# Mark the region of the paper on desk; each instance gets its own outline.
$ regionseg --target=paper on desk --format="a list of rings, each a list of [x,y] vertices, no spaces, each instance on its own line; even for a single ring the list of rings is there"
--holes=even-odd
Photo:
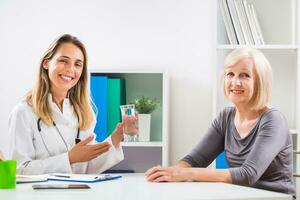
[[[49,175],[48,180],[54,181],[58,181],[75,182],[83,182],[90,183],[103,181],[116,179],[122,177],[120,176],[113,176],[106,174],[99,174],[101,175],[96,174],[92,175],[84,174],[72,174],[58,173],[54,173]]]
[[[17,178],[16,181],[17,185],[19,183],[27,183],[40,182],[44,182],[48,181],[48,176],[50,175],[17,175],[16,178]]]

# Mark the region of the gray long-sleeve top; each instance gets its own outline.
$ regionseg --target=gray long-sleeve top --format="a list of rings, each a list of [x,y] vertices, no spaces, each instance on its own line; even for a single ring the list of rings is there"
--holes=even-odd
[[[186,156],[182,160],[187,162],[193,167],[207,167],[216,157],[220,153],[224,150],[228,164],[233,184],[248,186],[274,191],[290,194],[295,197],[295,192],[292,175],[293,168],[292,155],[292,144],[286,119],[278,110],[271,108],[259,118],[255,126],[245,138],[241,138],[238,133],[234,124],[234,119],[236,111],[234,107],[227,107],[215,118],[207,132],[195,148]]]

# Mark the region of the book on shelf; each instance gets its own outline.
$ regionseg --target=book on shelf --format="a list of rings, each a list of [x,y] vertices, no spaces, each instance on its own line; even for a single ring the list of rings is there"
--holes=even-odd
[[[107,137],[108,133],[107,121],[108,113],[107,115],[108,93],[108,77],[106,76],[100,76],[92,75],[90,79],[90,87],[92,99],[94,103],[97,108],[96,113],[96,118],[97,122],[94,131],[96,135],[96,141],[101,142]]]
[[[264,44],[264,40],[262,34],[261,28],[259,24],[258,18],[253,4],[248,4],[247,0],[219,0],[220,9],[227,34],[230,44],[235,45],[235,44],[244,45],[260,45]]]
[[[247,4],[246,0],[235,0],[235,2],[238,8],[240,15],[243,26],[242,26],[246,34],[245,38],[246,37],[248,41],[248,43],[246,44],[253,45],[255,44],[254,39],[252,34],[251,29],[249,22],[249,18],[248,20],[246,12],[244,5],[244,1]]]
[[[240,25],[241,31],[243,35],[245,42],[246,45],[250,45],[251,44],[250,42],[250,38],[248,34],[246,24],[245,19],[242,13],[242,10],[239,3],[241,1],[237,0],[233,0],[233,3],[235,7],[237,15],[238,20],[236,21],[238,21]]]
[[[227,2],[227,0],[219,0],[220,9],[223,19],[223,20],[227,34],[229,40],[231,44],[233,44],[237,45],[238,43],[238,42],[235,30],[233,26],[233,23],[231,19]]]
[[[258,45],[260,44],[259,41],[255,28],[254,22],[252,18],[252,16],[249,9],[248,4],[246,0],[242,0],[243,8],[243,9],[245,12],[246,17],[248,25],[249,25],[249,30],[251,33],[252,38],[253,42],[254,45]]]
[[[263,37],[262,32],[258,19],[255,9],[253,4],[249,4],[249,8],[251,13],[252,13],[253,18],[255,27],[258,37],[260,45],[264,45],[265,43]]]
[[[125,80],[121,78],[109,78],[108,81],[108,117],[107,121],[108,131],[108,135],[110,135],[114,130],[119,122],[121,122],[121,116],[120,105],[122,105],[126,104],[126,97],[125,84]]]
[[[246,44],[246,43],[243,32],[242,33],[242,28],[239,20],[236,8],[234,2],[234,0],[227,0],[229,11],[234,27],[235,31],[237,36],[238,44]]]

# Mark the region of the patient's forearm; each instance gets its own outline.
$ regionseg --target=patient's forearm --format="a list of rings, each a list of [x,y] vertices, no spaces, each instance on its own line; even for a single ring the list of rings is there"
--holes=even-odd
[[[200,181],[215,182],[219,182],[232,183],[232,180],[231,175],[228,169],[220,169],[202,168],[187,168],[189,169],[185,169],[185,177],[190,181]]]
[[[179,161],[178,163],[173,166],[176,167],[180,167],[185,168],[189,168],[192,166],[190,164],[184,161]]]

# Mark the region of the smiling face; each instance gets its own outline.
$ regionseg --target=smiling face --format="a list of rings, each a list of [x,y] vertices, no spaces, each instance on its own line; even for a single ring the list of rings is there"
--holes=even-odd
[[[252,97],[253,97],[255,85],[255,70],[253,60],[249,58],[245,58],[239,60],[235,63],[232,65],[227,67],[225,71],[225,93],[228,99],[234,104],[238,107],[241,106],[248,106]]]
[[[84,64],[84,57],[82,51],[75,45],[71,43],[64,43],[59,47],[53,57],[49,60],[44,60],[43,67],[48,70],[48,74],[51,84],[51,93],[57,93],[62,94],[66,97],[69,90],[76,85],[80,78],[83,70]]]

